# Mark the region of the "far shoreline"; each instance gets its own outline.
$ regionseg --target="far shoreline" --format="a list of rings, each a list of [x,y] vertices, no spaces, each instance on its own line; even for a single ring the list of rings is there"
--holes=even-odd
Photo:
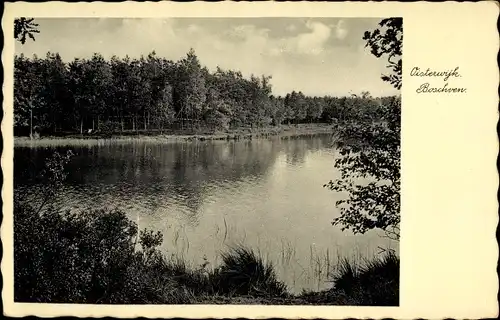
[[[45,136],[35,139],[31,139],[25,136],[14,136],[14,146],[19,147],[68,146],[89,145],[113,142],[151,142],[164,143],[210,141],[233,141],[275,138],[286,139],[300,137],[322,136],[334,133],[333,124],[319,123],[312,123],[310,124],[304,124],[273,126],[261,128],[239,128],[228,130],[224,132],[208,132],[200,130],[197,132],[190,132],[178,130],[163,133],[152,131],[131,131],[109,135],[99,134],[79,134],[77,133],[60,136]]]

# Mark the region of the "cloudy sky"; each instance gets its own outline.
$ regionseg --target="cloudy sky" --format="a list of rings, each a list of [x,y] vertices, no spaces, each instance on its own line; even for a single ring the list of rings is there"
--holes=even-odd
[[[240,70],[244,75],[271,75],[274,94],[285,94],[294,90],[313,95],[343,95],[368,91],[374,96],[391,95],[397,91],[380,79],[381,74],[386,72],[386,61],[373,57],[362,39],[365,30],[373,30],[381,19],[337,18],[175,18],[165,19],[71,18],[43,19],[36,19],[41,33],[36,36],[36,42],[29,40],[24,46],[16,42],[16,54],[35,55],[42,57],[48,52],[58,52],[66,62],[78,57],[88,57],[97,52],[108,58],[114,55],[136,57],[147,54],[153,50],[159,55],[176,61],[186,54],[190,47],[194,48],[202,64],[212,70],[219,66],[224,69]]]

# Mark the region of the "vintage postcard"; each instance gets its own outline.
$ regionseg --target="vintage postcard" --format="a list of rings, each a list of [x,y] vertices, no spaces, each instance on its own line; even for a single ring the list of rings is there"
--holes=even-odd
[[[58,316],[194,318],[479,318],[497,316],[497,274],[498,246],[496,241],[498,173],[496,169],[499,73],[496,59],[499,46],[496,24],[500,8],[493,2],[474,3],[319,3],[231,2],[207,3],[6,3],[2,24],[5,35],[2,132],[3,216],[1,231],[4,314],[11,316]]]

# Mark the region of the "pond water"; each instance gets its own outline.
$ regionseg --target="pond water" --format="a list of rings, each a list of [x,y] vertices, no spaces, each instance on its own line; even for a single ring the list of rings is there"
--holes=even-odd
[[[253,249],[275,265],[279,278],[286,283],[292,292],[323,289],[331,286],[327,272],[334,270],[338,256],[357,259],[370,258],[377,254],[379,246],[397,248],[397,244],[373,232],[362,235],[354,235],[331,225],[332,219],[339,214],[334,202],[345,196],[324,188],[323,184],[340,176],[334,166],[335,150],[329,135],[319,137],[226,141],[183,142],[169,143],[132,141],[91,144],[71,148],[76,155],[70,164],[68,179],[57,200],[66,207],[77,210],[89,207],[117,207],[126,211],[130,218],[138,223],[139,227],[162,231],[164,238],[162,249],[166,254],[182,257],[195,267],[207,261],[212,267],[220,264],[220,252],[240,243]],[[15,147],[15,193],[38,188],[29,177],[32,165],[41,169],[45,157],[53,152],[55,148],[27,147]],[[60,152],[69,149],[57,147]]]

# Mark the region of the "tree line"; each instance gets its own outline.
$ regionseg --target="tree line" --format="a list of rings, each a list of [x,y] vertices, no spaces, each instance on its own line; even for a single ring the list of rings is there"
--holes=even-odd
[[[243,127],[259,127],[273,125],[324,122],[380,118],[380,106],[387,103],[392,97],[374,98],[366,91],[361,94],[342,97],[313,97],[294,91],[284,96],[272,95],[271,77],[266,75],[245,77],[239,71],[216,69],[213,73],[203,66],[192,48],[180,61],[172,61],[158,56],[154,51],[137,59],[113,57],[107,60],[97,52],[89,59],[76,59],[66,64],[58,53],[48,53],[44,59],[35,56],[28,58],[21,54],[15,57],[14,70],[14,118],[17,131],[34,127],[36,131],[52,134],[74,132],[102,131],[116,132],[181,128],[221,130]]]

